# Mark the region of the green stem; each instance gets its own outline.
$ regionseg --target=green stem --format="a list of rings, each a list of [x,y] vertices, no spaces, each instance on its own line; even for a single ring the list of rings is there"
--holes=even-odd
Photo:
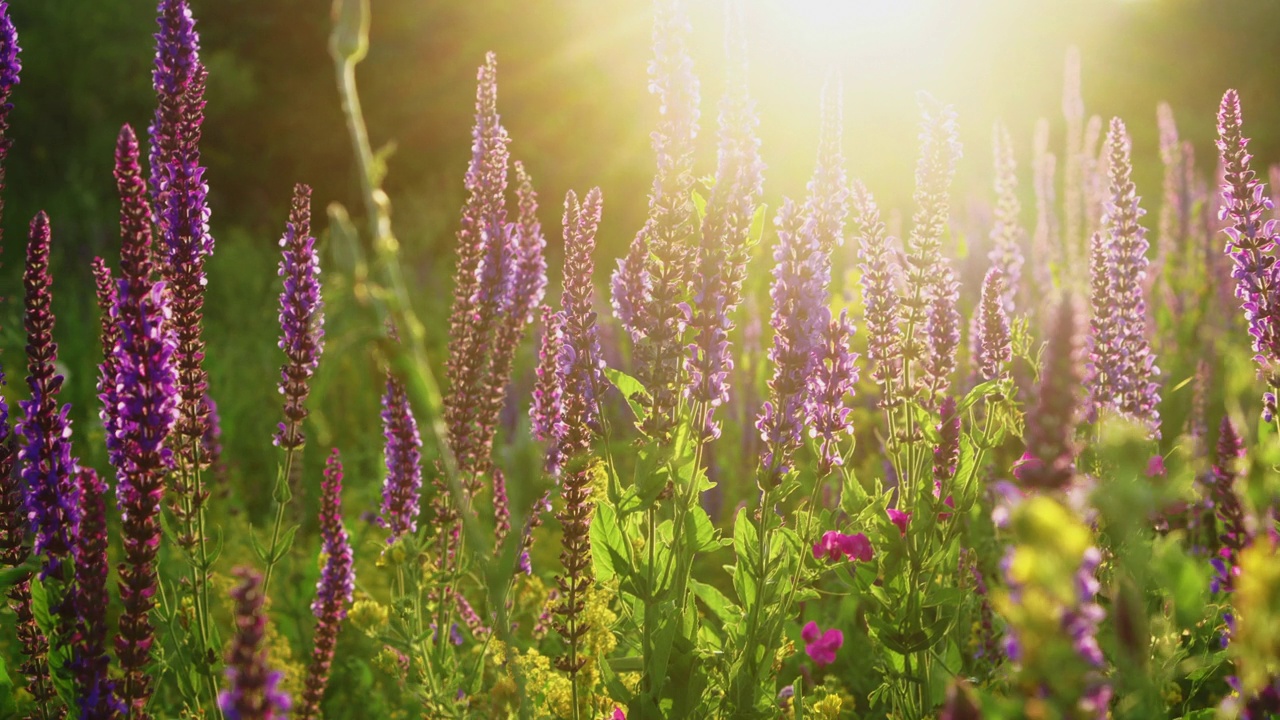
[[[290,423],[287,429],[287,437],[284,461],[280,468],[273,497],[276,506],[276,510],[263,579],[262,591],[263,597],[269,597],[268,592],[274,568],[279,560],[279,542],[286,509],[292,495],[289,484],[296,451],[293,440],[297,439],[298,423]]]

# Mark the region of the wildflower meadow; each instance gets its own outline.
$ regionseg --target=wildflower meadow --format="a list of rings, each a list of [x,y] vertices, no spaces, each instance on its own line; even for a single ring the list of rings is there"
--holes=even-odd
[[[724,74],[710,99],[688,47],[695,28],[681,0],[640,3],[651,25],[652,179],[643,220],[619,257],[601,251],[602,217],[647,199],[541,185],[523,161],[537,144],[506,129],[501,58],[477,56],[469,164],[454,169],[466,199],[449,222],[451,283],[423,282],[390,199],[388,156],[370,143],[357,83],[376,2],[333,0],[328,49],[362,202],[349,208],[297,182],[267,251],[222,250],[210,227],[216,208],[201,151],[208,83],[218,70],[188,0],[159,0],[154,26],[153,116],[111,119],[115,154],[100,158],[101,181],[114,183],[120,228],[99,258],[61,251],[59,215],[35,213],[25,238],[8,232],[6,265],[22,267],[21,284],[4,287],[4,386],[0,415],[0,718],[265,720],[447,718],[606,720],[673,718],[1122,719],[1280,718],[1280,266],[1280,168],[1250,154],[1251,115],[1249,95],[1223,87],[1220,104],[1187,119],[1163,104],[1141,117],[1102,117],[1085,109],[1080,51],[1064,52],[1062,103],[1032,128],[996,122],[985,145],[960,147],[962,117],[944,96],[918,95],[918,145],[894,151],[915,176],[911,203],[897,208],[877,199],[878,177],[852,177],[848,159],[873,139],[845,136],[845,114],[861,110],[833,71],[807,111],[819,120],[807,185],[765,190],[769,175],[739,2],[724,4]],[[9,112],[24,103],[22,34],[9,3],[0,2],[0,188],[24,183],[1,164],[25,138],[10,129]],[[232,330],[206,321],[246,288],[262,288],[277,304],[243,311]],[[268,326],[279,341],[251,357],[224,355],[226,335]],[[219,407],[247,408],[276,427],[253,437],[224,432]],[[960,206],[957,164],[981,156],[980,213]],[[1217,128],[1216,155],[1179,136],[1179,121]],[[274,476],[245,469],[233,452],[250,444],[274,460]],[[1158,156],[1133,141],[1133,127],[1158,131]],[[1138,185],[1137,164],[1162,168],[1160,187]]]

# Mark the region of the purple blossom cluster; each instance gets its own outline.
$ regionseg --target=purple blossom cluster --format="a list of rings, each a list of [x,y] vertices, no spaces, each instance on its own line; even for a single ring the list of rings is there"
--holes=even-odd
[[[1243,442],[1229,418],[1224,417],[1220,428],[1215,461],[1206,482],[1209,498],[1219,525],[1217,541],[1219,546],[1216,555],[1210,560],[1215,572],[1211,587],[1213,592],[1229,592],[1234,586],[1235,579],[1240,571],[1238,563],[1240,552],[1252,542],[1253,534],[1246,525],[1244,508],[1236,486],[1238,461],[1243,454]]]
[[[278,275],[284,279],[284,289],[280,296],[279,322],[281,327],[281,336],[278,344],[288,360],[282,367],[279,391],[284,397],[284,422],[279,424],[273,441],[276,445],[285,449],[297,449],[303,445],[305,439],[299,427],[308,414],[305,403],[310,391],[309,383],[320,361],[324,339],[319,260],[315,248],[315,238],[311,236],[310,187],[300,184],[295,186],[291,211],[285,233],[280,241],[283,257],[279,264]]]
[[[383,487],[383,497],[379,524],[390,531],[387,543],[393,544],[402,537],[416,532],[422,482],[421,455],[422,443],[417,424],[403,383],[389,371],[387,375],[386,388],[382,398],[382,420],[385,443],[384,460],[387,473]]]
[[[1006,313],[1007,304],[1001,300],[1007,297],[1004,275],[998,267],[993,266],[985,276],[982,288],[975,334],[976,360],[979,377],[988,381],[1002,378],[1005,374],[1005,367],[1012,359],[1011,337],[1008,317]]]
[[[694,187],[693,154],[699,119],[699,86],[687,48],[691,28],[681,3],[671,0],[656,3],[653,31],[653,58],[649,65],[650,91],[659,101],[659,125],[650,137],[658,165],[649,198],[649,216],[612,277],[614,312],[635,342],[634,356],[639,381],[645,387],[647,411],[641,427],[651,438],[664,439],[675,429],[675,412],[683,386],[683,337],[689,317],[686,299],[697,261],[697,222],[691,195]]]
[[[1241,300],[1261,378],[1267,383],[1268,389],[1264,396],[1264,415],[1269,423],[1276,416],[1276,393],[1280,385],[1280,303],[1276,298],[1280,280],[1273,251],[1280,238],[1280,222],[1266,216],[1272,208],[1272,201],[1265,193],[1265,187],[1250,167],[1252,156],[1247,150],[1249,139],[1243,136],[1241,106],[1236,90],[1228,90],[1222,100],[1218,116],[1218,146],[1223,166],[1222,204],[1218,217],[1229,223],[1223,230],[1228,236],[1226,250],[1233,263],[1232,277],[1236,280],[1236,297]]]
[[[457,238],[458,262],[454,277],[454,296],[450,322],[449,358],[446,369],[450,390],[445,397],[445,416],[450,446],[464,477],[464,488],[472,494],[480,488],[478,476],[489,469],[489,456],[510,377],[513,357],[534,309],[541,302],[546,282],[544,253],[545,241],[536,215],[537,201],[529,176],[517,162],[517,220],[508,219],[507,200],[510,139],[497,114],[497,60],[491,52],[478,72],[472,157],[463,183],[468,193]]]
[[[228,688],[219,694],[218,704],[226,720],[282,720],[287,717],[291,706],[290,698],[279,689],[281,673],[270,668],[267,664],[265,598],[261,592],[262,578],[257,572],[247,568],[237,568],[235,574],[241,582],[230,592],[235,605],[233,618],[236,630],[226,655]]]
[[[311,610],[317,619],[311,662],[308,668],[303,695],[294,716],[297,720],[309,720],[320,717],[319,710],[329,678],[339,632],[353,598],[355,578],[353,553],[349,538],[341,517],[341,499],[343,476],[343,468],[338,450],[334,448],[326,461],[321,488],[321,504],[319,515],[322,544],[323,566]]]
[[[1062,489],[1074,478],[1076,449],[1075,430],[1079,417],[1079,396],[1082,380],[1081,345],[1074,297],[1067,295],[1058,304],[1044,353],[1045,365],[1040,372],[1040,385],[1028,416],[1025,438],[1027,451],[1014,472],[1021,485],[1029,488]]]
[[[1154,438],[1159,438],[1160,432],[1158,367],[1148,339],[1146,294],[1148,262],[1145,229],[1138,223],[1143,214],[1131,175],[1130,143],[1124,123],[1118,118],[1113,118],[1106,141],[1110,182],[1110,196],[1104,206],[1103,233],[1093,235],[1090,264],[1093,316],[1090,339],[1089,382],[1092,412],[1112,409],[1143,424]]]
[[[732,316],[742,299],[747,265],[752,247],[751,229],[756,207],[762,195],[764,165],[760,158],[755,109],[746,87],[745,41],[741,35],[741,19],[730,13],[727,45],[730,56],[730,86],[720,103],[716,180],[707,203],[697,253],[697,272],[693,275],[690,319],[695,341],[689,345],[685,366],[688,376],[687,396],[703,408],[702,429],[707,437],[719,437],[720,423],[714,419],[715,410],[730,399],[728,377],[734,366],[729,339],[733,326]]]
[[[77,688],[77,698],[82,718],[112,718],[125,710],[115,697],[114,683],[108,675],[109,659],[107,654],[108,582],[108,533],[105,497],[107,484],[92,469],[79,469],[77,476],[77,485],[79,496],[79,514],[74,534],[73,556],[75,567],[75,582],[72,594],[76,623],[72,637],[73,653],[70,664]]]
[[[891,242],[873,197],[862,183],[855,181],[851,192],[854,208],[861,263],[864,312],[867,331],[867,355],[872,367],[872,376],[881,387],[881,406],[892,407],[896,402],[896,394],[901,389],[895,386],[901,376],[901,337],[898,312],[898,286],[900,269],[895,257]]]
[[[1016,167],[1011,138],[1007,127],[1002,123],[997,123],[993,131],[993,140],[995,175],[994,186],[996,199],[990,236],[992,247],[988,257],[1004,279],[1000,299],[1005,313],[1013,314],[1021,283],[1021,275],[1024,262],[1022,247],[1024,232],[1019,220],[1021,208],[1018,198]]]
[[[175,362],[178,369],[179,413],[176,432],[196,444],[203,435],[207,421],[203,401],[207,388],[207,374],[203,367],[204,349],[202,317],[206,277],[204,266],[215,245],[209,230],[208,188],[199,149],[204,112],[204,93],[207,73],[199,55],[201,41],[187,0],[160,0],[153,83],[159,103],[150,132],[151,193],[157,234],[161,243],[162,271],[177,339]],[[185,488],[187,493],[196,493],[196,488]]]
[[[819,476],[824,477],[843,463],[839,443],[841,436],[852,434],[851,408],[846,405],[845,397],[853,393],[859,372],[854,362],[858,356],[849,349],[855,329],[844,311],[838,318],[832,318],[821,336],[821,343],[815,351],[813,370],[807,390],[808,406],[806,413],[810,421],[809,435],[820,440],[818,467]]]
[[[119,589],[122,606],[116,650],[124,675],[119,692],[121,700],[138,712],[146,706],[153,677],[147,671],[155,638],[150,618],[157,588],[156,560],[161,536],[160,505],[165,489],[165,475],[173,464],[168,442],[177,417],[178,375],[175,359],[177,339],[169,322],[169,299],[164,282],[152,280],[150,214],[147,208],[146,188],[140,172],[138,143],[132,129],[125,125],[117,139],[115,175],[121,202],[121,245],[120,275],[114,312],[120,334],[112,353],[115,376],[110,396],[115,408],[115,440],[120,451],[112,458],[117,478],[116,494],[122,514],[123,561],[119,567]]]

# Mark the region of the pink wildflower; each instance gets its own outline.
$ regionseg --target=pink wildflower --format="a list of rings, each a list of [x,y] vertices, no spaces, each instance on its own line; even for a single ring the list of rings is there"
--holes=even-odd
[[[836,531],[827,531],[818,542],[813,545],[813,554],[815,559],[820,559],[825,555],[831,562],[838,562],[843,558],[869,562],[872,557],[872,548],[870,542],[864,534],[846,535]]]
[[[886,511],[891,522],[898,527],[903,537],[905,537],[907,530],[907,526],[910,520],[911,515],[910,511],[905,512],[892,508],[887,508]]]
[[[805,643],[805,651],[814,662],[821,666],[835,662],[836,653],[843,643],[843,634],[840,630],[832,628],[822,632],[815,621],[811,621],[802,629],[802,638]]]

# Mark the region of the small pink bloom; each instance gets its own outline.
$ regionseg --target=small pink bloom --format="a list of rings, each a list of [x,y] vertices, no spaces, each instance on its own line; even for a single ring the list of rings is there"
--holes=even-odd
[[[1012,469],[1014,477],[1021,482],[1025,481],[1027,474],[1035,472],[1043,467],[1041,460],[1028,451],[1014,464]]]
[[[845,535],[836,531],[827,531],[818,542],[813,545],[813,554],[815,559],[820,559],[825,555],[831,562],[837,562],[844,558],[859,560],[865,562],[870,560],[872,556],[872,550],[870,542],[864,534]]]
[[[911,512],[903,512],[893,508],[887,508],[886,511],[891,522],[898,527],[902,536],[905,537],[907,530],[907,526],[911,516]]]
[[[802,630],[802,638],[805,643],[805,651],[814,662],[820,666],[830,664],[835,661],[836,653],[843,643],[843,633],[839,630],[833,628],[823,632],[814,621],[810,621]]]
[[[939,522],[945,522],[949,520],[952,514],[948,512],[939,512],[938,516]],[[952,509],[955,507],[953,496],[948,495],[944,501],[943,504]],[[934,496],[936,498],[940,497],[941,491],[941,482],[936,480],[935,479]]]
[[[611,716],[611,720],[626,720],[626,715],[620,707],[616,706],[615,707]]]
[[[1165,476],[1166,472],[1163,456],[1157,454],[1151,457],[1148,462],[1146,472],[1147,478],[1160,478]]]

